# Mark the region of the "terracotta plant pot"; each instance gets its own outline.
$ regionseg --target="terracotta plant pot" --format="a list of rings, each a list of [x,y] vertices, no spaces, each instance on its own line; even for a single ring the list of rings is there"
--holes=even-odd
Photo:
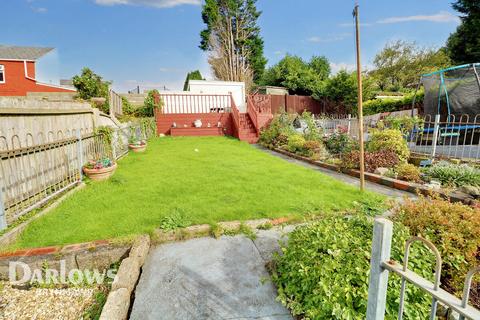
[[[88,169],[90,168],[83,167],[83,171],[87,177],[88,177],[92,180],[97,181],[102,181],[107,179],[111,177],[114,173],[117,167],[117,163],[114,163],[113,166],[105,168],[99,169]]]
[[[129,148],[129,149],[136,153],[140,153],[145,151],[147,146],[147,144],[141,145],[128,144]]]

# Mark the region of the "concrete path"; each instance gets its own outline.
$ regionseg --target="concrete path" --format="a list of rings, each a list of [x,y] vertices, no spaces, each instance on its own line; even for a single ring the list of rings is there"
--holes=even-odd
[[[279,249],[278,241],[286,231],[269,230],[259,231],[257,239],[253,241],[243,236],[228,237],[224,236],[219,239],[201,238],[161,245],[152,249],[143,268],[143,272],[136,290],[134,303],[130,319],[134,320],[165,319],[171,320],[182,319],[238,319],[289,320],[293,319],[286,308],[276,301],[276,290],[268,279],[269,275],[264,264],[271,259],[272,252]]]
[[[256,145],[257,148],[276,157],[278,157],[292,163],[317,171],[321,172],[336,179],[355,186],[359,186],[360,182],[358,178],[334,171],[319,167],[303,161],[295,159],[274,151],[263,147],[258,145]],[[418,198],[415,194],[391,188],[375,183],[369,181],[365,181],[365,186],[367,190],[379,193],[400,200],[402,200],[405,196],[411,198]]]

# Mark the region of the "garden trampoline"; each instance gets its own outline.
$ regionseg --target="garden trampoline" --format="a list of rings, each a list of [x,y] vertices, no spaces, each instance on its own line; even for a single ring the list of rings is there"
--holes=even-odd
[[[480,114],[480,78],[479,73],[480,63],[474,63],[442,69],[431,73],[422,75],[421,82],[425,89],[424,105],[424,114],[434,116],[438,114],[447,122],[451,122],[452,116],[467,115],[467,122],[473,118]]]

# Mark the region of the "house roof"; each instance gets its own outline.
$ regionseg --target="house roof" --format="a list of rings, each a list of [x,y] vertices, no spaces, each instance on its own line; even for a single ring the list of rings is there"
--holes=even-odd
[[[30,47],[10,46],[0,45],[0,59],[11,60],[36,60],[53,50],[53,48],[43,47]]]

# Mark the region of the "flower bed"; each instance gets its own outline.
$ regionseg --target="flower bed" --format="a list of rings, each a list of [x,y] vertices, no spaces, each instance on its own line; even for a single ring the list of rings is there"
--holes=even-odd
[[[365,172],[365,180],[396,189],[416,194],[420,193],[426,195],[437,194],[444,198],[447,198],[454,202],[461,202],[473,206],[477,206],[477,200],[464,193],[458,191],[440,190],[433,190],[421,184],[383,176],[373,173]],[[360,171],[355,169],[347,169],[333,163],[329,163],[309,158],[277,148],[268,148],[274,151],[296,159],[304,161],[322,168],[344,173],[356,178],[360,178]]]
[[[415,161],[410,160],[410,154],[405,137],[407,128],[417,125],[417,118],[411,118],[398,121],[386,121],[388,126],[382,123],[370,131],[369,138],[365,145],[365,162],[366,179],[392,187],[411,192],[429,193],[433,191],[466,203],[473,204],[475,199],[480,198],[480,170],[470,165],[449,163],[443,161],[437,162],[426,168],[420,168]],[[303,160],[312,161],[317,165],[326,166],[334,170],[339,170],[354,176],[359,176],[360,155],[358,142],[353,139],[347,134],[346,129],[339,126],[333,133],[325,134],[317,127],[311,114],[305,112],[299,119],[292,115],[282,114],[274,118],[270,126],[261,133],[259,143],[268,148],[293,156],[300,156]]]

